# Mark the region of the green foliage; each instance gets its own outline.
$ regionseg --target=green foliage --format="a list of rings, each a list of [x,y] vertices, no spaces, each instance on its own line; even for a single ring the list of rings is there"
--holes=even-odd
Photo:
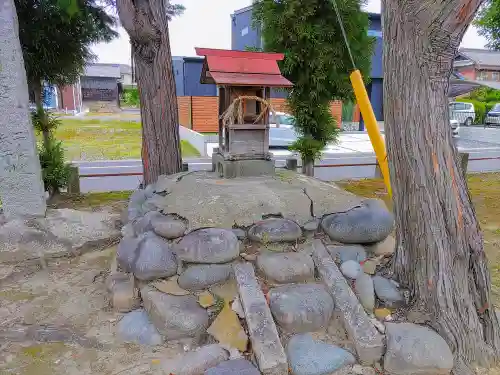
[[[47,112],[42,109],[38,109],[36,112],[32,112],[32,121],[35,131],[39,133],[44,132],[53,132],[61,123],[60,118],[49,112]]]
[[[281,72],[295,85],[289,96],[289,106],[296,120],[295,127],[301,138],[291,147],[300,153],[303,159],[308,162],[317,157],[326,144],[333,142],[337,139],[339,131],[331,115],[329,105],[331,100],[353,99],[353,93],[349,75],[353,69],[333,4],[330,0],[262,0],[254,4],[254,25],[263,25],[262,30],[266,51],[284,52],[285,60],[280,63]],[[374,39],[368,35],[368,15],[361,11],[362,0],[336,0],[343,20],[347,36],[357,68],[361,71],[364,77],[369,76]]]
[[[127,106],[139,107],[140,105],[139,92],[137,88],[133,88],[127,88],[123,90],[122,99],[124,104]]]
[[[39,157],[42,170],[42,175],[45,188],[51,195],[58,192],[61,188],[66,187],[69,181],[71,170],[70,165],[65,163],[64,150],[62,146],[62,142],[57,141],[50,136],[48,144],[39,146]]]
[[[481,7],[474,24],[478,29],[479,34],[485,37],[488,42],[486,47],[497,50],[500,50],[500,0],[489,0]]]
[[[96,0],[81,0],[77,2],[73,0],[15,0],[19,24],[19,33],[29,85],[44,81],[62,85],[74,82],[82,72],[86,64],[94,59],[90,46],[95,43],[111,40],[118,35],[112,28],[115,24],[115,19],[106,13]]]
[[[500,102],[500,90],[496,90],[488,87],[481,87],[469,94],[468,98],[479,101],[484,102]]]
[[[263,52],[262,48],[258,47],[250,46],[245,46],[245,51],[252,52]]]

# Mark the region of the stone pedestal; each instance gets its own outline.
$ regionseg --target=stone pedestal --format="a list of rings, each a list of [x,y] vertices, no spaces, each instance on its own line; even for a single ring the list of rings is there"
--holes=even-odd
[[[241,160],[225,160],[223,156],[219,153],[214,153],[212,156],[213,171],[217,172],[221,178],[253,177],[267,175],[274,175],[275,171],[274,160],[261,160],[257,159]]]

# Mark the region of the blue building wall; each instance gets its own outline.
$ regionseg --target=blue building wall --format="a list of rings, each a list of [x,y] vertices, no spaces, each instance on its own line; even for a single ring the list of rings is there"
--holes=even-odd
[[[216,85],[210,84],[201,84],[200,81],[204,58],[194,57],[173,57],[173,67],[176,86],[176,90],[177,96],[217,96],[217,90]]]
[[[368,13],[370,22],[368,34],[376,38],[376,42],[372,59],[371,74],[371,83],[367,88],[377,120],[383,121],[383,69],[382,62],[383,46],[381,18],[380,14]],[[262,47],[262,42],[260,30],[255,30],[252,26],[252,6],[235,11],[232,17],[232,50],[245,50],[246,47]],[[272,97],[286,97],[286,93],[279,91],[273,90]]]
[[[174,76],[176,87],[176,92],[177,96],[185,96],[184,89],[184,58],[182,57],[173,57],[172,62],[173,62],[173,66]]]

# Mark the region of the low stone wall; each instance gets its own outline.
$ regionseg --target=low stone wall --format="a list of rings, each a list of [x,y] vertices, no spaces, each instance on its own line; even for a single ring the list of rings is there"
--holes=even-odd
[[[413,373],[450,373],[454,357],[443,339],[428,327],[397,320],[391,312],[407,303],[407,293],[394,281],[383,276],[383,269],[394,251],[395,242],[391,235],[395,220],[382,201],[372,199],[361,201],[333,186],[292,173],[253,179],[221,180],[208,173],[184,173],[162,177],[157,183],[133,194],[124,217],[123,237],[117,249],[117,261],[107,281],[111,304],[117,310],[127,313],[119,324],[118,333],[124,340],[145,345],[158,345],[166,341],[181,343],[191,350],[177,358],[166,358],[157,365],[163,374],[208,375],[234,374],[299,375],[321,375],[334,373],[361,374],[387,373],[398,375]],[[336,202],[334,207],[323,201],[324,196]],[[290,199],[287,207],[280,205],[285,198]],[[267,199],[267,207],[260,200]]]

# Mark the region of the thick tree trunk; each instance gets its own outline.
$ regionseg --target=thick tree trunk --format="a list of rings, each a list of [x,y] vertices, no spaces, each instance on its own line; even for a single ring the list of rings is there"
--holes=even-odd
[[[165,0],[147,0],[131,2],[133,0],[117,0],[117,7],[122,24],[129,34],[133,50],[135,71],[140,97],[143,140],[143,152],[144,176],[146,184],[155,182],[159,175],[176,173],[181,171],[181,160],[176,91],[173,73],[166,8],[169,2]]]
[[[48,128],[48,118],[45,112],[43,105],[43,87],[40,80],[35,80],[32,85],[34,92],[35,103],[37,110],[38,115],[40,119],[44,146],[48,150],[50,139],[50,131]]]
[[[26,216],[44,216],[46,209],[45,192],[42,180],[40,164],[36,150],[36,142],[28,106],[29,100],[27,80],[19,37],[17,16],[13,0],[0,0],[0,162],[0,194],[3,209],[7,219]]]
[[[483,239],[470,197],[450,128],[447,97],[448,79],[452,69],[452,62],[463,35],[480,4],[480,0],[447,0],[412,2],[400,0],[385,0],[383,4],[384,42],[384,95],[385,127],[395,207],[396,229],[398,244],[394,266],[395,275],[412,290],[415,303],[423,305],[433,318],[432,325],[446,340],[456,356],[454,374],[470,373],[472,364],[488,366],[498,359],[500,344],[500,332],[490,294],[490,276],[483,248]]]

